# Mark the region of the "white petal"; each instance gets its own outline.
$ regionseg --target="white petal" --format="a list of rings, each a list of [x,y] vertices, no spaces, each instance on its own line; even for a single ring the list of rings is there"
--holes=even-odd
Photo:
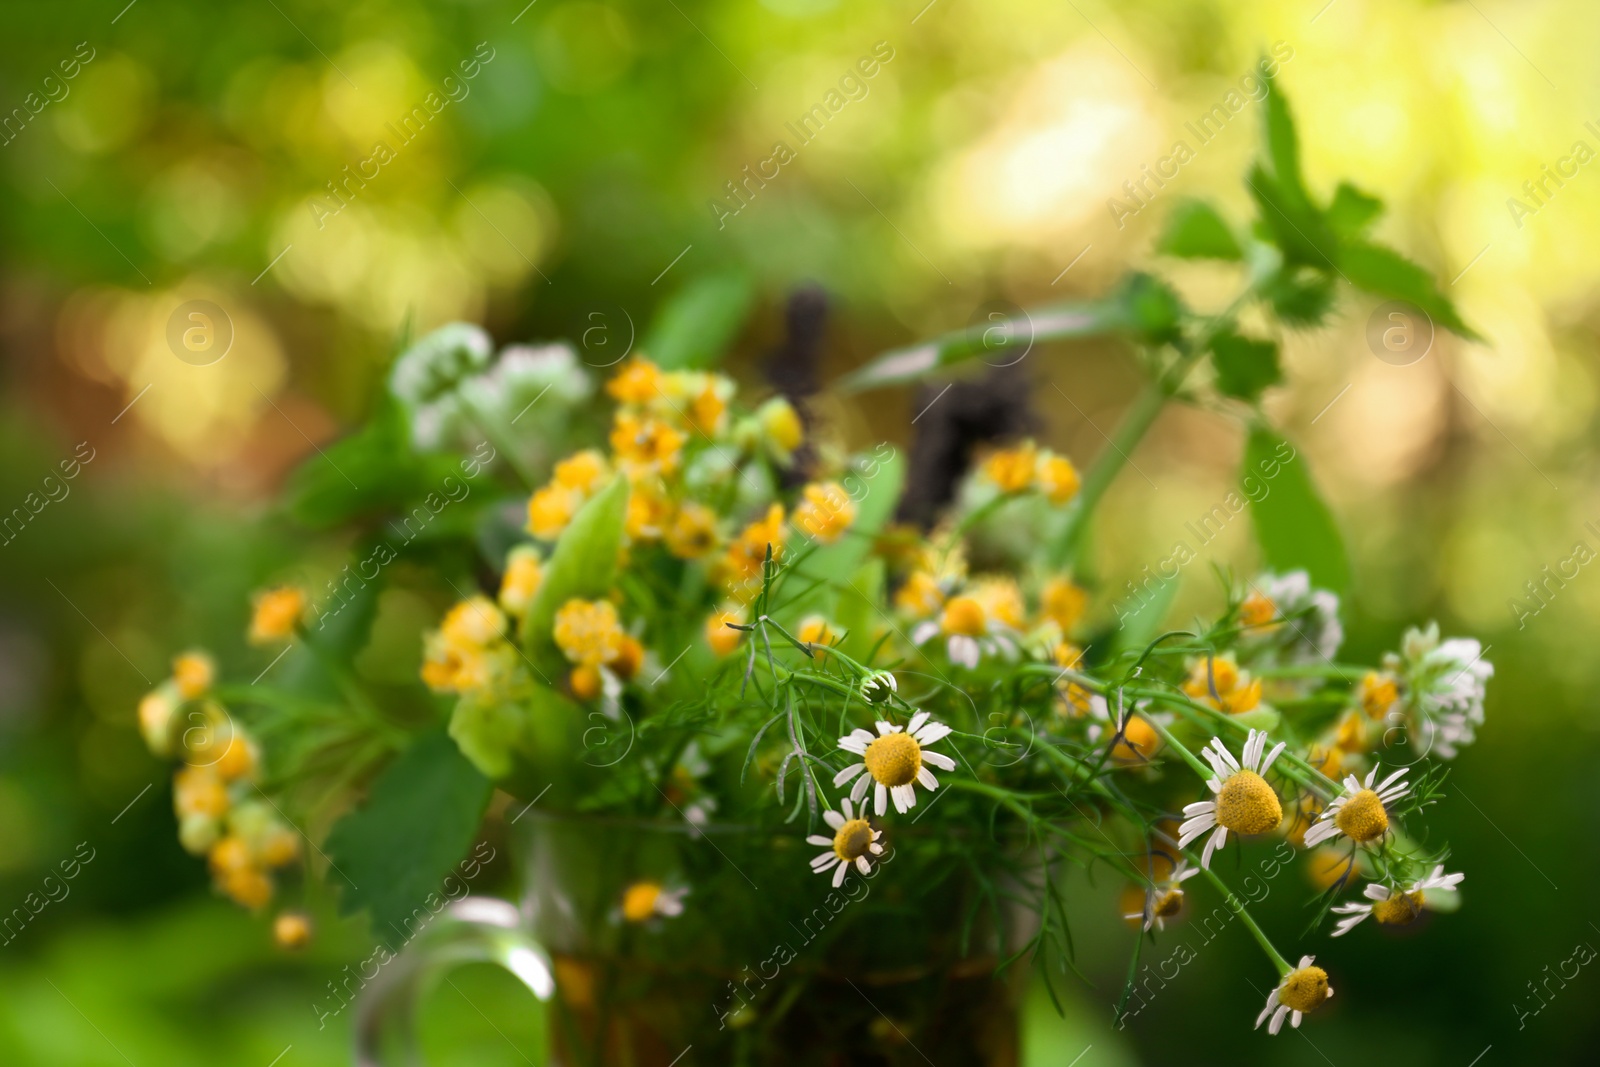
[[[882,855],[884,849],[880,844],[873,843],[868,846],[872,855]]]
[[[934,775],[925,767],[919,769],[916,781],[931,791],[937,789],[938,783]]]
[[[887,787],[881,783],[877,783],[875,788],[874,799],[874,806],[877,815],[882,816],[886,814],[888,795]]]
[[[1202,854],[1201,866],[1208,869],[1212,855],[1216,849],[1222,847],[1226,841],[1227,831],[1226,827],[1218,826],[1207,841]]]
[[[929,722],[919,731],[914,734],[914,739],[922,745],[930,745],[939,741],[953,732],[953,728],[942,723]]]
[[[857,869],[864,875],[869,875],[871,870],[869,861],[863,856],[858,856],[855,862]]]
[[[924,751],[921,756],[924,762],[945,771],[955,771],[957,762],[943,754]]]
[[[925,711],[918,711],[911,719],[906,727],[906,731],[914,736],[922,726],[929,718],[929,713]]]
[[[861,804],[873,782],[872,776],[864,774],[857,778],[850,792],[849,798],[857,804]]]
[[[820,835],[808,835],[805,840],[809,844],[821,847],[831,847],[833,842],[830,838]]]
[[[1276,988],[1268,994],[1265,1007],[1259,1015],[1255,1025],[1257,1029],[1265,1022],[1278,1003],[1278,992]]]
[[[862,763],[853,763],[837,773],[833,779],[833,785],[839,786],[851,780],[866,770],[866,764]]]
[[[1265,757],[1258,773],[1264,775],[1271,766],[1286,747],[1286,742],[1279,742]]]
[[[1214,813],[1216,809],[1216,803],[1213,801],[1199,801],[1185,805],[1184,812],[1186,817],[1194,817],[1206,813]]]
[[[823,814],[824,821],[831,827],[836,830],[842,828],[848,818],[840,813],[835,811],[825,811]]]
[[[875,722],[875,727],[879,736],[887,736],[892,733],[899,732],[899,728],[886,721],[879,720]]]
[[[841,801],[841,806],[844,816],[847,821],[855,818],[852,801],[847,797]]]
[[[1306,830],[1302,840],[1306,848],[1311,848],[1330,838],[1337,836],[1339,832],[1337,827],[1332,821],[1319,821]]]
[[[913,644],[920,646],[939,633],[940,627],[936,620],[928,620],[917,625],[911,632],[911,639]]]
[[[842,862],[836,869],[832,881],[832,885],[836,888],[840,886],[848,873],[849,865]]]
[[[830,851],[814,858],[810,863],[813,870],[819,873],[828,869],[839,862],[837,855]]]
[[[1293,1010],[1290,1015],[1291,1024],[1294,1028],[1298,1028],[1303,1018],[1303,1013],[1298,1010]]]
[[[1274,1013],[1268,1027],[1270,1035],[1276,1035],[1280,1032],[1285,1015],[1290,1011],[1287,1005],[1280,1004]]]

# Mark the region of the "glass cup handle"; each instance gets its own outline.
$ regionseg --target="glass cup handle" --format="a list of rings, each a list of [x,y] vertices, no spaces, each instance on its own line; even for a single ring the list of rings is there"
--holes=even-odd
[[[549,957],[528,932],[518,908],[505,901],[487,897],[466,897],[446,907],[382,968],[357,999],[355,1022],[356,1067],[391,1067],[421,1063],[416,1034],[417,1010],[424,997],[447,971],[468,962],[496,962],[521,980],[541,1001],[551,999],[555,986]]]

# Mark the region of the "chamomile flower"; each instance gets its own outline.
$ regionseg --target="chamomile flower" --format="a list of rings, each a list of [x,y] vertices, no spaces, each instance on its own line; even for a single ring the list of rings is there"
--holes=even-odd
[[[925,747],[937,742],[952,733],[952,727],[930,720],[929,713],[918,711],[905,728],[882,721],[875,722],[878,736],[859,728],[838,741],[839,748],[862,757],[862,762],[851,764],[835,776],[833,783],[836,787],[855,779],[850,795],[852,802],[861,803],[869,788],[875,784],[874,809],[879,816],[884,815],[891,796],[896,810],[902,814],[916,805],[915,783],[931,791],[938,787],[938,781],[923,763],[948,771],[956,770],[956,763],[945,755],[927,751]]]
[[[842,812],[829,810],[823,813],[824,820],[835,832],[833,837],[812,834],[806,838],[807,843],[829,849],[811,860],[811,869],[818,874],[833,870],[832,884],[836,888],[841,885],[852,865],[864,876],[871,873],[871,858],[882,854],[883,846],[877,843],[883,832],[872,829],[862,810],[862,817],[856,817],[851,799],[846,798],[841,801]]]
[[[863,678],[860,685],[861,696],[869,703],[880,703],[886,701],[897,692],[897,681],[893,673],[888,671],[875,671]]]
[[[912,642],[920,646],[938,636],[945,636],[948,659],[972,669],[977,667],[984,654],[999,653],[1010,657],[1015,655],[1015,647],[1004,624],[992,617],[981,600],[971,595],[959,595],[948,598],[938,619],[930,619],[919,624],[911,633]]]
[[[1409,792],[1409,784],[1400,780],[1409,768],[1402,767],[1375,785],[1380,768],[1374,766],[1363,782],[1351,774],[1344,779],[1345,792],[1329,802],[1316,822],[1305,832],[1304,841],[1308,848],[1342,835],[1357,844],[1365,844],[1381,838],[1389,829],[1388,807]]]
[[[1164,929],[1165,920],[1176,915],[1182,907],[1184,894],[1181,884],[1186,880],[1199,874],[1201,869],[1188,867],[1187,860],[1181,860],[1167,877],[1154,880],[1153,884],[1144,891],[1144,906],[1142,911],[1123,915],[1125,919],[1134,920],[1143,919],[1143,930]]]
[[[1392,887],[1377,883],[1367,884],[1362,895],[1371,903],[1351,902],[1334,907],[1332,912],[1342,915],[1331,937],[1343,936],[1371,915],[1379,924],[1404,926],[1413,923],[1426,905],[1425,890],[1453,890],[1464,878],[1464,873],[1444,874],[1444,865],[1436,865],[1430,874],[1407,885]]]
[[[1260,705],[1262,693],[1261,679],[1252,679],[1248,671],[1241,670],[1232,654],[1196,658],[1190,664],[1189,674],[1182,686],[1184,693],[1194,700],[1230,714],[1239,714],[1253,710]]]
[[[1281,1029],[1285,1016],[1289,1016],[1292,1026],[1298,1028],[1304,1015],[1318,1007],[1333,995],[1334,991],[1329,984],[1326,971],[1313,965],[1314,955],[1301,958],[1296,968],[1286,975],[1268,996],[1266,1005],[1255,1023],[1257,1029],[1270,1017],[1269,1034],[1276,1035]]]
[[[857,513],[857,505],[837,481],[808,485],[804,488],[801,502],[797,504],[793,516],[793,525],[819,543],[825,545],[835,543],[854,521]]]
[[[1180,827],[1179,847],[1183,848],[1203,834],[1211,833],[1202,853],[1201,866],[1208,869],[1213,851],[1225,845],[1229,831],[1244,835],[1262,834],[1276,828],[1283,821],[1280,799],[1263,776],[1286,746],[1282,741],[1263,756],[1269,737],[1265,731],[1250,730],[1239,761],[1235,759],[1218,737],[1202,752],[1217,774],[1206,783],[1217,799],[1189,804],[1184,808],[1185,820]]]

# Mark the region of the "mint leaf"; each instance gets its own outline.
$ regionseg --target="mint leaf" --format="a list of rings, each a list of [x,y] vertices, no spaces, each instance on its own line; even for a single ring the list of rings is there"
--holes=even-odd
[[[1379,199],[1363,192],[1347,182],[1341,182],[1330,205],[1324,213],[1324,218],[1329,228],[1338,236],[1347,240],[1359,238],[1376,218],[1382,213],[1383,205]]]
[[[1326,272],[1306,267],[1287,267],[1274,273],[1262,283],[1261,295],[1271,306],[1278,319],[1287,325],[1295,327],[1315,326],[1323,322],[1333,307],[1336,297],[1334,277]]]
[[[1434,322],[1469,340],[1482,339],[1460,317],[1451,301],[1440,292],[1430,273],[1393,250],[1378,245],[1358,242],[1347,244],[1341,249],[1339,267],[1344,276],[1357,287],[1379,296],[1411,302],[1432,318]]]
[[[1201,201],[1189,200],[1176,207],[1168,219],[1166,228],[1156,246],[1157,252],[1181,258],[1206,258],[1233,261],[1242,260],[1242,249],[1224,219],[1209,205]]]
[[[443,896],[442,882],[470,847],[491,793],[491,783],[466,759],[443,730],[422,736],[375,780],[364,805],[343,817],[331,830],[325,846],[335,872],[329,877],[344,883],[341,912],[370,911],[375,934],[395,945],[406,938],[409,917],[433,895]]]
[[[1265,426],[1257,425],[1251,432],[1245,448],[1241,479],[1246,496],[1252,501],[1250,508],[1258,540],[1267,564],[1279,572],[1305,568],[1314,585],[1340,593],[1347,587],[1350,575],[1348,558],[1331,512],[1318,493],[1305,460],[1288,442]]]
[[[1256,400],[1264,389],[1282,380],[1277,343],[1250,339],[1234,333],[1223,333],[1214,338],[1211,345],[1218,389],[1223,394],[1252,402]]]

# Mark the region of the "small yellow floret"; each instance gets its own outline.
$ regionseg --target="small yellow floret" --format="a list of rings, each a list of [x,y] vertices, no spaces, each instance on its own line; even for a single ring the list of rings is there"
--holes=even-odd
[[[1278,796],[1261,776],[1248,769],[1242,769],[1229,776],[1216,798],[1216,817],[1218,824],[1230,830],[1247,835],[1261,834],[1277,827],[1282,822],[1282,808]]]
[[[1334,821],[1339,830],[1354,841],[1363,843],[1380,838],[1389,828],[1389,819],[1383,804],[1376,792],[1370,789],[1362,789],[1346,800],[1334,816]]]
[[[178,655],[173,662],[173,677],[180,695],[186,700],[198,699],[209,691],[215,679],[215,663],[209,655],[202,651],[191,651]]]
[[[534,492],[529,500],[527,530],[536,537],[545,540],[555,540],[566,527],[582,502],[581,494],[574,490],[558,484],[551,484]]]
[[[1056,623],[1063,634],[1069,633],[1084,616],[1088,598],[1087,592],[1068,578],[1056,577],[1048,580],[1042,588],[1040,596],[1040,611],[1045,618]]]
[[[637,923],[644,922],[656,914],[656,906],[662,892],[662,885],[653,882],[641,881],[628,886],[624,893],[622,903],[622,915],[627,921]]]
[[[306,609],[307,597],[302,589],[292,586],[284,586],[258,593],[255,597],[248,637],[251,644],[269,644],[292,639],[298,624]]]
[[[274,919],[273,932],[274,940],[278,947],[288,950],[299,950],[309,944],[312,934],[312,927],[309,917],[300,912],[283,912]]]
[[[742,616],[737,609],[729,606],[715,612],[707,619],[705,630],[706,639],[713,652],[719,656],[726,656],[735,649],[744,635],[743,631],[731,628],[728,623],[742,623]]]
[[[526,612],[537,592],[542,580],[542,560],[538,552],[531,545],[518,545],[509,552],[498,595],[499,605],[510,615],[519,617]]]
[[[803,500],[796,508],[792,520],[794,525],[821,544],[835,543],[856,518],[857,505],[837,482],[807,485],[803,492]]]
[[[708,507],[692,501],[687,501],[682,504],[666,529],[664,539],[669,551],[675,556],[682,559],[698,559],[709,553],[716,546],[716,514]]]
[[[613,662],[620,653],[624,637],[615,606],[607,600],[591,601],[574,599],[566,602],[556,613],[553,632],[554,641],[569,661],[579,665],[596,666]]]
[[[865,766],[876,782],[887,787],[903,786],[915,781],[922,765],[920,744],[906,732],[898,731],[877,738],[867,746],[864,757]]]
[[[1077,494],[1080,484],[1078,472],[1072,463],[1064,457],[1048,454],[1040,457],[1037,466],[1037,486],[1053,504],[1060,505],[1067,503]]]
[[[642,405],[651,402],[661,393],[662,375],[655,364],[641,356],[635,356],[620,372],[607,383],[606,389],[615,399],[624,404]]]
[[[894,597],[896,609],[918,618],[930,616],[943,607],[944,595],[935,578],[928,571],[916,570],[911,573],[896,592]]]
[[[998,451],[992,454],[985,463],[983,469],[987,477],[1004,493],[1019,493],[1029,488],[1034,480],[1037,450],[1030,442],[1017,448]]]

